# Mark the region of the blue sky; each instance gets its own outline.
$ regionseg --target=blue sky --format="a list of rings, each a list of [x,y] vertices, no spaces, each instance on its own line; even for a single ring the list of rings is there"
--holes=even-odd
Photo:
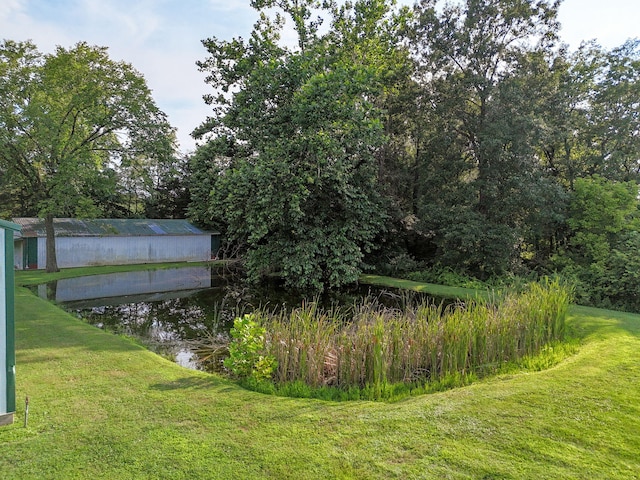
[[[0,0],[0,37],[5,39],[34,41],[41,51],[50,52],[58,45],[70,47],[79,41],[109,47],[111,59],[128,61],[144,75],[160,108],[168,114],[170,122],[178,129],[178,139],[183,151],[193,150],[195,144],[189,133],[204,120],[210,111],[201,99],[210,89],[204,82],[204,75],[198,71],[195,62],[204,59],[206,53],[200,41],[211,36],[227,39],[237,36],[248,36],[257,14],[249,7],[249,0]],[[564,0],[560,8],[559,20],[562,24],[561,37],[574,49],[582,40],[595,39],[606,49],[621,45],[627,38],[640,37],[640,0]],[[412,4],[414,0],[401,0],[401,3]]]

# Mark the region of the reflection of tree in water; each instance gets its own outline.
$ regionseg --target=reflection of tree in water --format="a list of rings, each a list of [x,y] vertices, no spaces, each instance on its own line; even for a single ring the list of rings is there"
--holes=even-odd
[[[192,363],[200,363],[200,358],[191,358],[197,353],[196,340],[213,338],[220,343],[228,341],[228,332],[233,323],[233,319],[244,312],[246,304],[237,293],[237,289],[224,287],[204,290],[186,297],[154,301],[142,301],[74,310],[76,314],[92,325],[119,334],[135,337],[153,351],[165,357],[175,360],[179,356],[183,357],[179,363],[193,367]]]

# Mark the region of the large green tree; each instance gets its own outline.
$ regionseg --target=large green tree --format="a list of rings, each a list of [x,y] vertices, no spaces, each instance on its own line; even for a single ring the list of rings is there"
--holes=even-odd
[[[599,174],[614,180],[640,182],[640,40],[630,40],[621,46],[605,53],[597,78],[596,87],[589,100],[587,137],[589,174]]]
[[[596,90],[596,81],[601,72],[603,55],[598,47],[590,43],[583,43],[576,52],[570,53],[562,49],[554,60],[548,90],[550,101],[539,125],[542,131],[541,152],[541,163],[547,173],[571,190],[576,179],[587,174],[590,169],[587,160],[589,156],[588,135],[590,100]]]
[[[572,189],[577,178],[599,175],[612,180],[626,181],[639,179],[640,137],[640,119],[637,113],[640,107],[640,44],[636,39],[607,52],[594,43],[583,43],[576,52],[556,57],[554,91],[542,124],[545,131],[544,153],[543,160],[550,173]]]
[[[396,79],[395,71],[404,54],[395,47],[397,27],[384,0],[367,0],[341,6],[324,4],[323,14],[331,19],[327,33],[318,33],[319,20],[312,18],[312,10],[320,7],[319,1],[254,2],[255,8],[278,7],[292,22],[298,41],[294,47],[286,46],[279,38],[284,19],[278,14],[271,19],[263,12],[248,41],[208,39],[204,43],[210,55],[200,66],[209,73],[208,82],[221,94],[208,100],[215,107],[214,114],[196,133],[207,136],[209,142],[196,157],[202,171],[207,167],[209,192],[193,192],[197,196],[210,195],[209,210],[226,224],[227,235],[247,248],[245,259],[250,276],[256,279],[273,272],[282,276],[289,287],[320,290],[356,281],[361,270],[363,258],[384,226],[386,211],[377,187],[378,169],[377,155],[385,141],[382,106],[380,102]]]
[[[587,304],[636,310],[640,307],[640,294],[638,266],[640,262],[640,204],[638,200],[638,185],[635,181],[621,182],[606,179],[598,175],[576,179],[571,196],[568,223],[569,230],[567,238],[555,259],[557,268],[566,276],[576,281],[578,301]]]
[[[420,114],[423,119],[417,162],[422,173],[419,215],[423,230],[429,232],[438,250],[437,256],[440,262],[483,275],[499,273],[512,269],[519,258],[533,223],[542,224],[553,221],[556,202],[547,201],[560,193],[558,187],[545,178],[539,162],[540,122],[545,110],[545,85],[549,80],[550,59],[548,53],[556,43],[558,2],[525,0],[470,0],[438,6],[436,0],[424,0],[416,6],[416,19],[412,32],[413,51],[420,66],[419,80],[423,88]]]
[[[45,218],[47,234],[47,271],[57,271],[53,218],[57,216],[92,216],[99,212],[91,193],[99,183],[104,190],[104,182],[115,177],[104,172],[111,164],[123,164],[141,156],[156,161],[170,161],[174,150],[174,133],[165,116],[156,106],[144,79],[130,64],[110,60],[106,48],[79,43],[68,50],[59,46],[53,54],[41,54],[31,42],[4,41],[0,46],[0,168],[4,169],[12,183],[29,192],[39,215]]]

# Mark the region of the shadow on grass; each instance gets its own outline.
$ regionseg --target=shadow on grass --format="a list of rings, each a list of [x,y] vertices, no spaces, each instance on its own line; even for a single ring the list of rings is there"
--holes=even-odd
[[[602,337],[619,332],[622,330],[636,337],[640,336],[640,315],[632,313],[573,305],[569,309],[567,322],[572,332],[580,338],[584,338],[592,336]]]
[[[16,354],[17,360],[18,365],[37,364],[49,364],[63,359],[63,356],[51,355],[46,355],[31,353],[26,353],[22,350],[18,350]]]
[[[153,390],[164,391],[184,390],[193,389],[205,389],[216,388],[220,391],[229,391],[239,389],[240,387],[216,376],[212,375],[210,376],[194,376],[184,377],[177,380],[165,383],[157,383],[150,386],[149,388]],[[220,389],[219,387],[226,387]]]
[[[417,282],[409,280],[375,275],[361,275],[359,281],[363,284],[414,291],[444,298],[465,300],[477,298],[488,298],[494,294],[488,291],[478,290],[460,287],[452,287],[427,283]]]

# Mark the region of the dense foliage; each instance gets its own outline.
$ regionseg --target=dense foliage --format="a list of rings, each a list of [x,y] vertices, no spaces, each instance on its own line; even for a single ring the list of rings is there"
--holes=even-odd
[[[216,105],[215,114],[197,132],[211,140],[194,158],[199,183],[207,187],[204,191],[194,185],[192,190],[223,226],[228,238],[246,246],[245,259],[248,272],[254,280],[271,273],[279,273],[290,287],[319,290],[355,282],[359,276],[364,254],[372,248],[376,235],[383,230],[386,213],[377,185],[377,153],[384,144],[383,111],[377,102],[395,85],[398,72],[406,63],[406,55],[393,45],[398,26],[388,18],[388,7],[381,0],[351,6],[331,7],[332,22],[330,32],[320,36],[317,23],[308,19],[314,3],[296,2],[280,4],[294,22],[299,44],[294,50],[278,43],[282,20],[278,15],[273,21],[262,15],[248,43],[239,38],[229,42],[213,39],[204,42],[211,56],[199,66],[209,73],[208,81],[222,93],[208,102]],[[199,202],[191,213],[201,217]],[[202,175],[203,160],[209,172]]]
[[[354,281],[364,268],[395,274],[432,269],[485,280],[507,275],[534,276],[559,272],[576,281],[581,301],[637,309],[633,271],[624,266],[640,263],[633,247],[637,242],[637,186],[640,163],[639,87],[640,58],[637,40],[607,52],[590,42],[571,53],[559,40],[558,2],[522,0],[469,0],[440,5],[435,0],[424,0],[409,11],[384,0],[361,0],[338,7],[330,2],[253,2],[262,15],[249,40],[205,40],[210,57],[200,63],[217,95],[207,97],[215,112],[195,134],[206,141],[192,159],[192,216],[220,227],[243,254],[252,278],[278,273],[293,287],[323,289]],[[293,47],[279,38],[284,19],[279,10],[291,20],[299,42]],[[329,23],[321,30],[320,16]]]

